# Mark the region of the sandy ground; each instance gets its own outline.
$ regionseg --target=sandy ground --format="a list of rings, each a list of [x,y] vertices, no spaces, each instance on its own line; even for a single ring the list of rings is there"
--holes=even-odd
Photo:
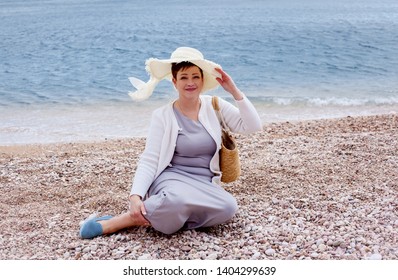
[[[212,228],[179,232],[170,236],[159,233],[150,228],[131,228],[112,235],[99,237],[92,240],[83,240],[78,237],[79,223],[93,213],[114,215],[124,212],[127,206],[127,198],[139,155],[143,150],[146,140],[142,138],[108,141],[96,143],[74,143],[42,145],[8,146],[0,147],[0,186],[2,193],[0,200],[0,259],[228,259],[398,259],[398,116],[387,115],[298,122],[287,122],[266,124],[263,131],[249,136],[237,136],[240,148],[243,173],[239,181],[224,186],[237,198],[240,208],[238,213],[230,222]]]

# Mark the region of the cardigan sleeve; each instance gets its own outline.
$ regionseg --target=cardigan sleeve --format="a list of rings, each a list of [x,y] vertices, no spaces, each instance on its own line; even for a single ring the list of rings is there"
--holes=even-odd
[[[139,159],[133,182],[131,189],[130,195],[136,194],[139,195],[143,198],[146,194],[150,186],[155,179],[156,174],[159,162],[160,155],[161,149],[161,140],[163,137],[165,129],[164,123],[160,114],[155,110],[152,114],[150,125],[145,148]]]
[[[232,132],[244,134],[249,134],[258,131],[262,130],[262,123],[260,118],[255,108],[246,96],[241,100],[235,100],[237,107],[226,101],[220,98],[220,109],[226,123]]]

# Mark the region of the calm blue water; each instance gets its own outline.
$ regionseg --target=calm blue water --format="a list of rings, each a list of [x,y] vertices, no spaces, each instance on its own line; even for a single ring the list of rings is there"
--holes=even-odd
[[[162,82],[151,99],[144,103],[134,104],[126,94],[132,88],[127,78],[132,75],[147,81],[144,63],[148,57],[167,58],[177,46],[190,46],[200,49],[207,58],[221,64],[230,74],[241,89],[253,100],[264,122],[335,117],[392,112],[398,111],[398,0],[319,1],[311,0],[294,1],[274,0],[263,1],[255,0],[237,1],[221,0],[184,1],[74,0],[22,1],[0,0],[0,144],[86,140],[100,140],[106,138],[144,136],[151,110],[177,96],[169,83]],[[213,93],[224,96],[219,89]]]

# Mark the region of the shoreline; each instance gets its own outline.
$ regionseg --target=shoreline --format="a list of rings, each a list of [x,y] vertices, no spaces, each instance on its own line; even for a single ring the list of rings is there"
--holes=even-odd
[[[109,140],[128,139],[135,137],[146,137],[152,111],[171,100],[156,100],[143,106],[139,103],[132,103],[128,102],[89,104],[80,106],[61,105],[51,106],[29,106],[22,108],[4,108],[0,117],[0,146],[65,143],[84,142],[97,142]],[[396,104],[351,106],[311,106],[289,105],[271,105],[256,101],[254,104],[264,125],[289,121],[293,122],[302,121],[335,119],[350,116],[370,116],[386,114],[398,114],[398,108]]]
[[[354,259],[398,259],[398,211],[398,118],[396,114],[380,115],[304,121],[288,121],[266,124],[263,131],[249,136],[237,135],[243,174],[238,181],[224,186],[236,197],[239,205],[238,213],[232,220],[222,225],[206,229],[182,231],[170,236],[163,235],[151,229],[137,228],[127,229],[115,234],[84,241],[78,237],[79,223],[94,213],[101,215],[122,213],[126,210],[128,194],[138,159],[145,145],[145,137],[89,142],[0,146],[0,184],[4,194],[0,199],[0,212],[4,218],[0,223],[0,243],[4,249],[0,251],[0,259],[83,259],[87,260],[108,259],[248,259],[294,260],[305,259],[339,260]]]

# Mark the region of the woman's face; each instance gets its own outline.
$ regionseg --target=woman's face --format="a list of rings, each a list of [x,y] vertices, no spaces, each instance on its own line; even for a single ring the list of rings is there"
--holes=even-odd
[[[179,94],[184,96],[188,98],[194,97],[198,97],[202,90],[203,86],[203,78],[200,69],[196,66],[192,66],[178,71],[175,80],[173,77],[173,83]]]

